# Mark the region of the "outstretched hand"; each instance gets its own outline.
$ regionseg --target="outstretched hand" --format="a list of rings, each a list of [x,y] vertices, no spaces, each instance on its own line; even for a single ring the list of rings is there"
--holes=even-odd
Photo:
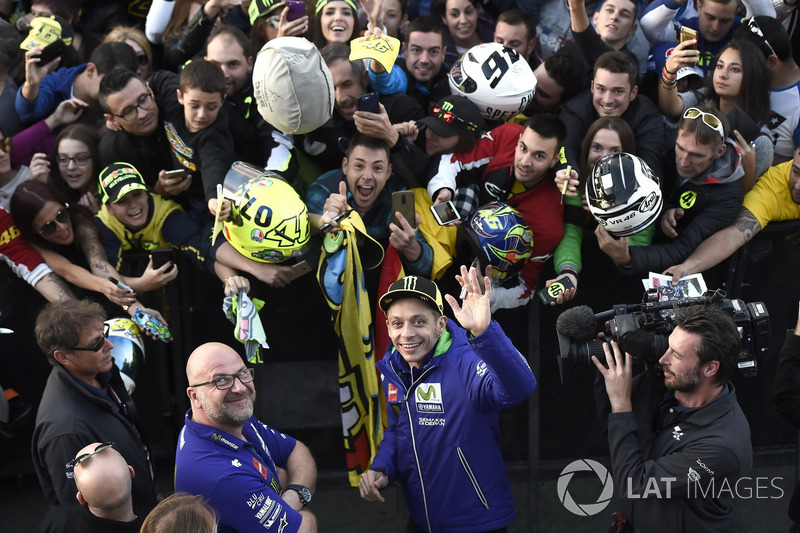
[[[462,301],[461,306],[452,295],[445,295],[445,299],[453,310],[454,316],[462,327],[470,332],[475,338],[487,329],[491,320],[491,296],[492,290],[491,267],[487,267],[482,286],[478,278],[478,270],[472,266],[468,271],[466,266],[461,265],[461,275],[456,275],[456,279],[462,288]]]

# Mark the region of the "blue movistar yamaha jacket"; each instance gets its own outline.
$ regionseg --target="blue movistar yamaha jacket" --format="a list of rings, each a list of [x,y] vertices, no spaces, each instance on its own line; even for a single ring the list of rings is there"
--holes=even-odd
[[[499,445],[498,411],[520,403],[532,393],[537,382],[525,359],[494,321],[480,336],[468,340],[466,331],[449,321],[448,330],[420,368],[411,368],[391,346],[383,360],[377,363],[387,400],[388,428],[371,468],[384,471],[392,481],[402,484],[412,520],[421,528],[437,532],[465,532],[486,531],[505,527],[513,521],[515,513],[512,495]]]

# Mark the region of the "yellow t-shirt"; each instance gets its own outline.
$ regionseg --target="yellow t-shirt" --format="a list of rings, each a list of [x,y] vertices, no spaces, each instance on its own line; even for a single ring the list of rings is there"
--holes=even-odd
[[[800,205],[793,201],[790,188],[790,174],[793,161],[789,161],[770,168],[765,174],[760,177],[752,189],[745,195],[743,205],[747,209],[754,215],[763,229],[771,222],[775,222],[800,218]]]

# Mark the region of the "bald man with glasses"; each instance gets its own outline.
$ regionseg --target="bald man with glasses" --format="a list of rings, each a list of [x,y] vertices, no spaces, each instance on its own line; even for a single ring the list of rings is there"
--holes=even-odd
[[[43,533],[138,533],[146,515],[132,506],[132,482],[135,478],[136,472],[117,451],[113,442],[94,442],[80,449],[72,460],[65,465],[66,471],[73,471],[76,490],[74,497],[81,507],[73,506],[65,509],[52,521],[43,526]]]
[[[272,531],[283,533],[313,533],[317,531],[316,517],[304,506],[310,503],[316,482],[316,465],[307,447],[293,438],[268,427],[253,416],[255,396],[253,369],[246,367],[242,358],[232,348],[220,343],[207,343],[197,348],[190,356],[186,369],[189,386],[187,390],[191,405],[178,441],[176,456],[175,489],[204,497],[220,517],[219,533],[238,531],[242,533]]]
[[[35,334],[39,345],[53,367],[41,400],[32,441],[32,453],[35,470],[46,499],[51,506],[75,504],[74,470],[65,467],[81,449],[92,443],[114,442],[116,450],[137,473],[132,482],[133,504],[146,513],[156,505],[156,495],[149,449],[142,436],[135,405],[126,390],[111,354],[113,344],[107,339],[108,327],[105,323],[105,312],[99,304],[86,300],[48,304],[36,319]]]

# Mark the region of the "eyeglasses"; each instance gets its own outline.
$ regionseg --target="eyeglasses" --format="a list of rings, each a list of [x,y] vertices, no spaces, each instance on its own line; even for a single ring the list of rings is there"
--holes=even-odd
[[[231,374],[221,375],[210,381],[194,385],[189,385],[190,388],[199,387],[212,384],[219,390],[224,390],[231,389],[235,383],[235,379],[238,379],[243,384],[252,382],[254,378],[254,368],[245,368],[235,374]]]
[[[54,218],[41,226],[39,233],[44,236],[48,236],[54,233],[57,229],[57,224],[65,224],[69,219],[69,204],[65,204],[56,214]]]
[[[465,127],[468,132],[473,133],[478,130],[478,124],[470,121],[467,121],[458,116],[451,111],[445,110],[437,104],[431,103],[429,106],[429,112],[444,123],[449,124],[453,123],[455,120],[461,122]]]
[[[139,96],[137,100],[137,104],[128,107],[123,110],[121,114],[118,115],[113,113],[108,113],[115,117],[121,118],[127,121],[135,119],[138,113],[138,109],[143,109],[151,105],[153,98],[151,92],[148,90],[147,92]]]
[[[76,457],[70,461],[65,465],[68,470],[71,470],[86,461],[93,456],[100,452],[109,448],[113,447],[114,443],[112,442],[106,442],[100,444],[91,452],[82,454]]]
[[[57,155],[56,160],[57,164],[61,167],[68,167],[70,162],[72,162],[79,167],[83,167],[87,165],[91,158],[90,154],[84,153],[76,155],[75,157],[70,157],[61,154]]]
[[[772,55],[777,56],[777,55],[772,46],[763,33],[760,27],[754,17],[750,17],[752,18],[747,19],[747,27],[750,32],[754,35],[760,38],[763,44],[765,44],[769,51],[768,56]]]
[[[704,124],[715,130],[719,134],[723,141],[725,140],[724,128],[720,120],[714,115],[710,113],[704,112],[697,108],[691,107],[684,112],[683,118],[691,119],[693,120],[701,117]]]
[[[139,66],[146,66],[149,64],[149,60],[147,55],[145,54],[138,54],[137,57],[138,62]]]
[[[109,324],[104,324],[103,331],[103,336],[97,340],[93,346],[85,347],[68,347],[62,349],[64,350],[83,351],[96,352],[100,350],[104,345],[109,333],[110,329]]]
[[[0,139],[0,150],[1,150],[6,153],[10,153],[12,146],[12,138],[10,137],[5,137],[7,138]]]

